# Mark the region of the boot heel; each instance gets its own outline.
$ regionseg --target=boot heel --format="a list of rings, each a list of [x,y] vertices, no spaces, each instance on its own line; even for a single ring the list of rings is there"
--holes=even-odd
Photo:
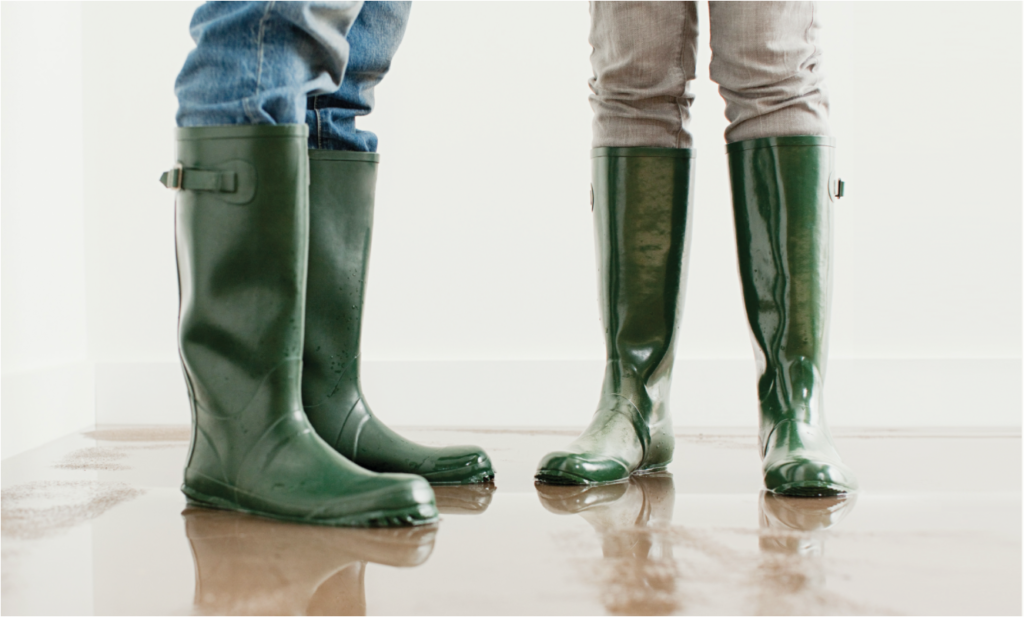
[[[656,473],[660,471],[664,471],[673,460],[674,446],[675,441],[673,435],[669,434],[667,435],[662,432],[655,432],[651,437],[651,441],[644,458],[636,473],[643,474]]]

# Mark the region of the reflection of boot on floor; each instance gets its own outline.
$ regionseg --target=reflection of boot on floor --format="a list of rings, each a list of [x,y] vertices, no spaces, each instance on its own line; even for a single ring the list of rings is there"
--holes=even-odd
[[[761,553],[760,571],[762,586],[759,596],[760,614],[821,614],[838,612],[857,614],[856,607],[849,606],[849,601],[827,591],[823,564],[824,544],[827,530],[836,525],[851,512],[856,500],[855,495],[826,497],[815,499],[781,496],[762,490],[759,502],[760,549]]]
[[[388,529],[344,529],[280,522],[231,512],[190,507],[182,513],[195,564],[196,576],[195,603],[198,611],[205,614],[361,614],[365,614],[365,598],[362,584],[364,563],[370,562],[397,567],[412,567],[424,563],[433,549],[436,526]]]
[[[538,495],[545,508],[557,514],[578,514],[592,526],[601,538],[604,559],[601,565],[602,601],[612,614],[666,614],[680,609],[676,593],[678,569],[673,557],[670,532],[674,503],[674,483],[670,474],[631,477],[628,482],[585,487],[536,484]]]
[[[593,209],[601,307],[607,357],[605,375],[599,403],[588,428],[565,449],[549,453],[540,462],[536,475],[538,481],[556,484],[589,484],[621,481],[632,474],[663,470],[672,460],[674,442],[668,401],[676,335],[683,299],[693,185],[693,150],[664,148],[598,148],[592,151]]]
[[[821,554],[823,545],[823,532],[835,526],[851,512],[856,502],[856,495],[825,497],[813,500],[781,496],[762,490],[759,505],[762,550],[773,550],[804,555]]]
[[[481,514],[487,510],[492,500],[495,487],[494,483],[484,483],[459,486],[434,486],[437,507],[442,514],[471,515]]]
[[[495,476],[488,454],[476,446],[429,447],[414,443],[395,433],[378,419],[367,404],[360,385],[360,333],[368,269],[378,155],[374,153],[310,150],[310,247],[302,394],[306,413],[319,434],[340,453],[361,466],[373,471],[417,474],[436,484],[462,484],[486,482]]]

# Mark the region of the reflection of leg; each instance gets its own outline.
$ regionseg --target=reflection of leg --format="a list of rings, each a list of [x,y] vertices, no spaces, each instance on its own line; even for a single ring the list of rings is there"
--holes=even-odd
[[[692,148],[692,137],[688,130],[689,111],[693,98],[688,85],[695,75],[697,32],[696,2],[591,2],[590,42],[593,47],[591,58],[594,76],[589,83],[593,93],[590,98],[593,113],[593,147],[635,147]]]
[[[344,78],[339,87],[327,93],[319,93],[309,98],[306,114],[306,121],[310,128],[310,149],[376,152],[378,139],[374,133],[356,128],[355,119],[370,113],[374,105],[374,89],[388,72],[405,32],[411,9],[411,2],[368,2],[364,5],[347,36],[350,52]]]
[[[826,532],[837,524],[851,512],[855,503],[855,496],[823,497],[819,499],[805,499],[777,495],[763,490],[759,502],[759,511],[762,587],[759,598],[762,614],[784,614],[807,610],[810,614],[829,607],[834,610],[842,599],[828,594],[825,588],[825,572],[822,562]]]
[[[308,603],[304,615],[366,615],[366,609],[365,586],[364,582],[366,567],[366,562],[357,562],[344,567],[320,585]]]
[[[820,499],[810,500],[784,496],[762,491],[759,504],[761,536],[761,549],[804,555],[821,555],[823,551],[823,532],[835,526],[851,512],[856,501],[856,495],[825,497]]]
[[[425,562],[432,549],[437,528],[431,526],[405,529],[352,530],[289,524],[227,512],[201,509],[187,509],[182,514],[195,561],[196,577],[195,603],[201,612],[219,614],[365,614],[365,598],[362,583],[363,563],[372,562],[398,567],[412,567]]]
[[[583,487],[578,486],[537,484],[538,497],[545,508],[557,514],[579,514],[600,534],[618,534],[651,528],[660,531],[666,530],[671,524],[674,506],[674,482],[672,476],[666,473],[631,477],[627,482]],[[633,553],[632,549],[622,551],[614,549],[605,553],[605,557],[618,557]],[[646,558],[649,553],[644,553],[640,558]]]
[[[304,122],[306,97],[312,94],[335,91],[341,84],[349,53],[346,37],[362,7],[363,2],[240,2],[220,3],[212,2],[199,6],[189,28],[197,46],[188,56],[175,84],[179,105],[177,116],[178,126],[204,126],[234,124],[295,124]]]
[[[538,495],[545,508],[558,514],[578,514],[592,526],[601,538],[606,576],[602,577],[602,600],[612,614],[664,614],[678,610],[678,601],[675,595],[678,574],[669,533],[674,505],[674,484],[670,474],[631,477],[628,482],[584,487],[537,484]]]

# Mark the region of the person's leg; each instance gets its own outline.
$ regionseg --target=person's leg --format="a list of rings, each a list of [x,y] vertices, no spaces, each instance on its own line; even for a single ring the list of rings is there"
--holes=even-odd
[[[590,2],[591,25],[589,41],[593,49],[591,60],[594,76],[588,81],[591,91],[590,102],[593,110],[592,147],[635,147],[692,148],[692,137],[688,129],[693,96],[688,85],[695,76],[696,49],[698,28],[695,1],[681,2]]]
[[[349,461],[318,437],[302,410],[301,383],[309,234],[307,128],[303,122],[306,94],[341,80],[347,51],[340,48],[358,5],[327,7],[315,4],[228,3],[200,7],[192,24],[198,47],[191,53],[178,80],[180,104],[178,134],[178,165],[161,179],[167,187],[177,189],[175,230],[180,294],[179,349],[192,409],[192,435],[182,489],[191,504],[251,513],[298,522],[350,526],[419,524],[434,521],[438,515],[429,484],[417,476],[375,474]]]
[[[823,397],[831,284],[833,202],[840,194],[834,174],[834,140],[828,136],[828,100],[821,66],[820,28],[812,2],[711,2],[711,77],[719,83],[730,124],[726,132],[739,264],[744,300],[759,370],[760,443],[765,487],[780,494],[811,496],[855,491],[857,480],[838,455],[825,422]]]
[[[307,96],[335,91],[341,86],[349,56],[349,43],[345,39],[364,3],[357,2],[211,2],[198,7],[189,28],[197,46],[188,56],[176,80],[175,91],[179,104],[177,122],[180,127],[249,124],[299,124],[304,122]]]
[[[676,334],[684,294],[694,170],[692,139],[687,129],[691,100],[687,85],[694,73],[697,24],[693,2],[595,2],[591,4],[592,81],[594,118],[592,188],[596,247],[607,360],[601,396],[589,427],[565,449],[547,454],[540,462],[535,478],[544,483],[587,484],[622,481],[632,474],[663,470],[671,460],[674,446],[668,400]]]
[[[820,33],[821,25],[813,2],[713,2],[709,3],[710,44],[712,51],[710,74],[726,104],[725,114],[730,123],[725,133],[727,143],[758,138],[794,135],[830,135],[828,120],[828,96],[822,64]]]
[[[375,103],[374,90],[390,69],[391,63],[405,33],[411,9],[411,2],[380,1],[367,3],[360,12],[347,37],[350,51],[344,78],[339,88],[329,93],[316,94],[309,97],[305,118],[310,130],[310,149],[377,152],[377,138],[374,133],[356,128],[356,118],[370,113]]]
[[[408,2],[376,2],[367,4],[349,33],[350,59],[342,86],[334,94],[311,97],[307,117],[310,128],[310,247],[303,377],[303,400],[307,416],[319,434],[341,454],[367,469],[382,472],[415,473],[435,484],[462,484],[488,482],[495,475],[487,454],[477,446],[428,447],[411,442],[391,430],[373,414],[360,388],[360,334],[368,269],[378,157],[375,134],[355,128],[355,117],[369,113],[373,105],[373,88],[385,76],[404,31],[409,12]]]

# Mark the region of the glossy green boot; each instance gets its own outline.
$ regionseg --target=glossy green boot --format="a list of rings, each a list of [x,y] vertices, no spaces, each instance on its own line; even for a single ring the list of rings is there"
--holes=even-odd
[[[831,245],[833,200],[842,195],[841,184],[833,175],[834,139],[820,136],[790,136],[729,143],[728,152],[740,271],[744,300],[758,363],[760,414],[760,440],[765,488],[776,493],[795,496],[822,496],[852,492],[858,487],[853,473],[841,462],[825,422],[822,398],[826,363],[831,277]]]
[[[374,416],[361,391],[359,369],[360,332],[369,257],[378,155],[374,153],[310,150],[310,244],[302,395],[306,413],[319,435],[345,457],[370,470],[417,474],[434,484],[470,484],[490,481],[495,476],[491,463],[484,450],[474,446],[427,447],[409,441],[392,431]]]
[[[179,190],[176,202],[176,242],[180,293],[179,348],[192,408],[192,435],[182,489],[192,504],[251,513],[289,521],[344,526],[384,526],[429,523],[439,518],[431,487],[421,478],[410,475],[382,475],[365,470],[340,455],[318,436],[303,412],[301,394],[303,333],[308,235],[308,170],[305,125],[186,127],[178,130],[179,164],[162,178],[165,185]]]
[[[688,260],[694,153],[693,149],[639,148],[598,148],[593,150],[593,203],[602,317],[605,328],[607,361],[601,399],[589,427],[564,450],[550,453],[541,460],[536,476],[537,481],[556,484],[589,484],[626,481],[631,474],[663,470],[672,459],[674,440],[668,402],[676,332],[684,296],[683,278]]]

